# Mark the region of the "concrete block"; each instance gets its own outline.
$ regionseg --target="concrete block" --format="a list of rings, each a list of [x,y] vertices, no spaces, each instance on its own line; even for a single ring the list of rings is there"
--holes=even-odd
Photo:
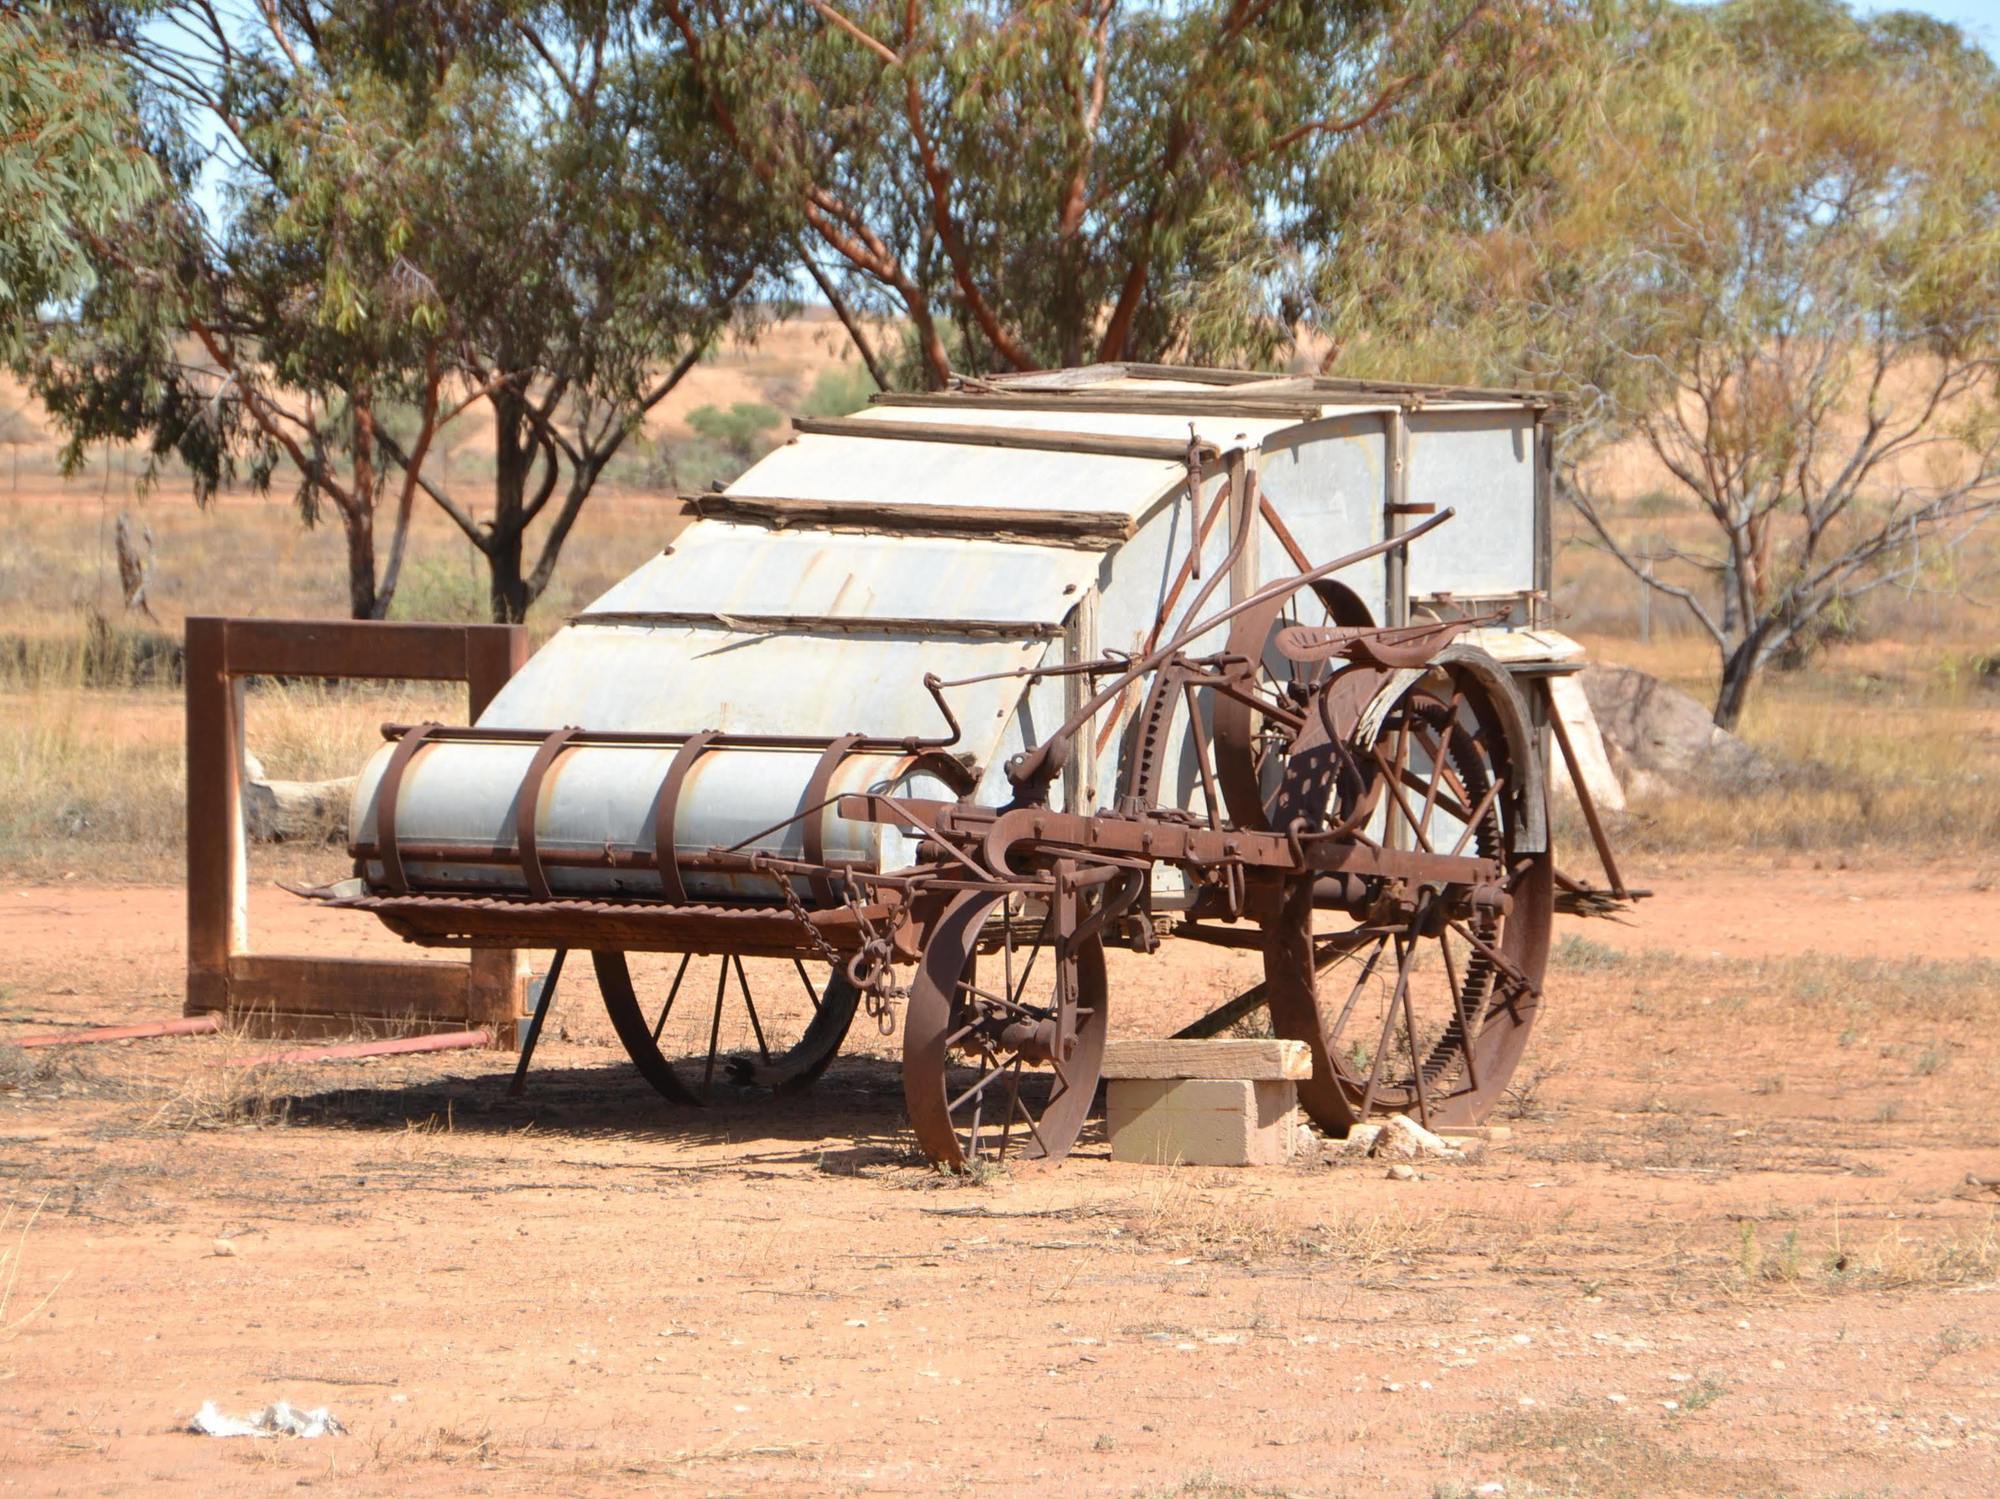
[[[1290,1160],[1297,1140],[1295,1083],[1287,1080],[1208,1079],[1126,1079],[1106,1083],[1107,1125],[1114,1161],[1221,1166],[1280,1164]]]

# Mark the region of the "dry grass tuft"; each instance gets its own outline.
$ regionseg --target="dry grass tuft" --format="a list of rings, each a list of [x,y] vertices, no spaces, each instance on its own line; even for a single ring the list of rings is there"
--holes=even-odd
[[[71,681],[42,684],[29,693],[0,693],[0,865],[121,877],[176,878],[185,841],[184,716],[178,688],[99,690]],[[256,683],[248,696],[246,737],[271,777],[315,781],[353,774],[381,742],[380,725],[387,720],[464,720],[463,688],[427,683],[341,684],[308,681]]]
[[[60,1098],[95,1093],[103,1090],[103,1081],[87,1061],[72,1048],[27,1049],[0,1041],[0,1096],[9,1093],[38,1098]]]
[[[28,1307],[17,1311],[13,1300],[18,1289],[29,1236],[47,1199],[47,1193],[23,1214],[12,1204],[0,1211],[0,1345],[10,1340],[28,1323],[40,1314],[68,1278],[68,1271],[62,1274]],[[12,1370],[0,1371],[0,1378],[11,1377]]]
[[[1742,1462],[1661,1442],[1627,1415],[1577,1407],[1513,1411],[1491,1421],[1478,1450],[1502,1454],[1509,1477],[1507,1492],[1589,1495],[1594,1499],[1648,1499],[1667,1493],[1773,1493],[1775,1474],[1760,1464]]]
[[[1896,1290],[1990,1285],[2000,1278],[2000,1214],[1991,1214],[1980,1224],[1949,1227],[1929,1236],[1915,1236],[1898,1225],[1866,1243],[1850,1243],[1836,1220],[1828,1237],[1809,1245],[1798,1228],[1789,1228],[1772,1242],[1752,1222],[1742,1223],[1731,1278],[1740,1290],[1777,1286],[1820,1292]]]
[[[265,1127],[287,1125],[292,1119],[297,1093],[297,1069],[274,1063],[243,1065],[247,1055],[290,1044],[255,1036],[240,1022],[219,1032],[219,1055],[207,1051],[197,1064],[169,1075],[158,1086],[159,1103],[144,1127],[150,1129],[186,1131],[241,1126]]]

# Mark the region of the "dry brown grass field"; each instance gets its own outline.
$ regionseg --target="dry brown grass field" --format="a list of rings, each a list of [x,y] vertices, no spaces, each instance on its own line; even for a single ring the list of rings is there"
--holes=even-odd
[[[344,595],[338,532],[302,530],[284,498],[232,493],[200,512],[172,476],[142,497],[119,454],[63,481],[45,441],[0,456],[0,1199],[0,1481],[25,1492],[251,1495],[280,1485],[361,1494],[1025,1492],[1168,1496],[1990,1495],[2000,1453],[2000,1196],[1966,1180],[2000,1176],[2000,698],[1995,536],[1868,610],[1858,633],[1759,689],[1743,731],[1789,770],[1781,790],[1750,798],[1641,798],[1616,831],[1631,880],[1659,892],[1625,924],[1563,919],[1544,1018],[1501,1116],[1512,1136],[1408,1182],[1334,1155],[1249,1173],[1115,1164],[1095,1129],[1066,1166],[947,1180],[922,1167],[902,1122],[895,1044],[863,1024],[822,1086],[784,1105],[736,1101],[694,1118],[660,1105],[625,1063],[586,971],[568,979],[526,1099],[504,1096],[508,1056],[471,1053],[293,1068],[236,1066],[268,1045],[239,1034],[51,1052],[7,1044],[28,1031],[179,1013],[183,974],[181,704],[169,651],[187,614],[337,615]],[[459,712],[456,693],[431,684],[256,686],[248,737],[274,776],[349,773],[391,719]],[[1557,607],[1594,654],[1708,692],[1713,655],[1662,602],[1644,639],[1636,584],[1567,534]],[[665,542],[679,508],[639,465],[593,501],[531,626],[540,635]],[[1114,955],[1113,1030],[1155,1036],[1256,980],[1256,955],[1171,949],[1159,959]],[[252,931],[269,947],[386,955],[406,949],[368,922],[310,913],[272,880],[343,872],[337,847],[253,850]],[[673,439],[698,404],[796,404],[837,349],[811,325],[704,367],[655,434]],[[446,521],[420,517],[401,614],[477,618],[480,575]],[[332,1407],[350,1434],[312,1442],[212,1441],[180,1430],[204,1399],[241,1413],[279,1399]],[[111,529],[123,509],[153,530],[155,623],[119,609]],[[1636,480],[1628,513],[1667,536],[1692,522]],[[475,439],[452,462],[476,481]]]

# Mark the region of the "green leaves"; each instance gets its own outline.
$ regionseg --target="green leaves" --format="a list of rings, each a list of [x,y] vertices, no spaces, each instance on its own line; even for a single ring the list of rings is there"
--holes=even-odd
[[[1537,120],[1520,93],[1543,76],[1573,9],[1559,0],[1503,7],[1453,0],[1422,6],[1355,0],[1121,6],[1110,0],[929,0],[910,6],[898,0],[656,0],[653,13],[684,42],[704,100],[735,151],[834,266],[853,301],[912,322],[905,379],[937,384],[955,364],[975,372],[1123,357],[1264,361],[1292,352],[1310,280],[1357,208],[1411,209],[1456,170],[1499,171],[1514,136]]]
[[[73,300],[93,284],[89,241],[114,233],[118,222],[146,202],[160,188],[160,175],[139,144],[139,128],[117,59],[106,50],[73,42],[60,24],[41,14],[8,8],[0,11],[0,357],[15,357],[24,331],[43,310]]]

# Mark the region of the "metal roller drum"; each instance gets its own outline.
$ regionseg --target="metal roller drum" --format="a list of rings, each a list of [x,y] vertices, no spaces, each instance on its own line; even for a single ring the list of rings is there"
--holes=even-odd
[[[818,862],[877,870],[902,868],[915,860],[915,843],[893,826],[843,820],[830,805],[810,814],[811,805],[854,791],[951,800],[956,794],[936,774],[904,753],[856,752],[838,761],[823,792],[811,796],[820,750],[720,747],[695,755],[680,785],[673,816],[673,848],[690,862],[677,870],[688,899],[770,901],[782,894],[772,876],[754,870],[698,868],[696,856],[720,849],[803,860],[814,823],[821,841]],[[401,777],[394,830],[412,888],[524,891],[530,887],[519,861],[519,798],[538,746],[528,739],[518,743],[441,742],[418,748]],[[662,879],[653,857],[660,800],[679,746],[581,745],[555,759],[538,790],[534,840],[550,888],[556,893],[661,897]],[[371,886],[386,880],[378,845],[378,799],[395,746],[384,746],[362,769],[350,809],[350,837]],[[809,882],[800,877],[793,888],[809,904],[815,896]]]

